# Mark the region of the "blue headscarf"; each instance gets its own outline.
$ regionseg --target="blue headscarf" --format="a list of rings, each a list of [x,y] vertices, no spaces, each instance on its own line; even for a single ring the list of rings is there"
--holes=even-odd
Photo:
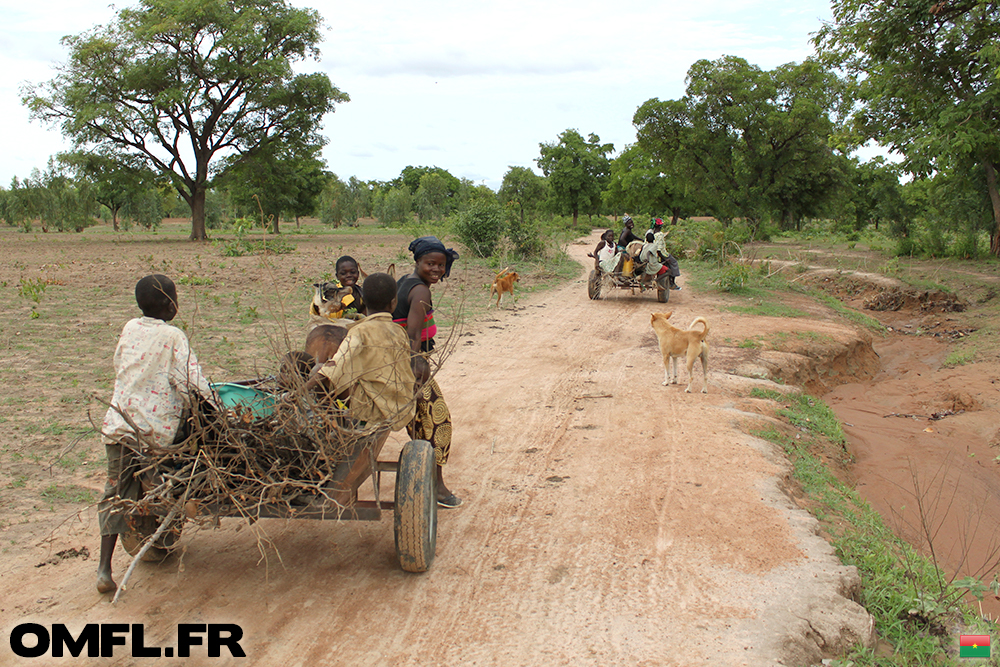
[[[449,276],[453,262],[459,258],[458,253],[452,249],[446,249],[442,242],[435,236],[425,236],[413,240],[409,245],[408,249],[413,253],[414,261],[431,252],[440,252],[446,256],[445,278]]]

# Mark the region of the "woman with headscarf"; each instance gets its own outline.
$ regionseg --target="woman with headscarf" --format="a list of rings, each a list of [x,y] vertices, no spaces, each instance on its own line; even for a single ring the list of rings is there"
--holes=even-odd
[[[409,249],[413,254],[415,265],[414,272],[401,278],[397,281],[397,305],[392,315],[393,321],[405,327],[414,355],[415,375],[420,386],[417,397],[416,415],[408,430],[410,438],[428,440],[434,447],[437,466],[437,499],[439,507],[456,508],[463,502],[444,484],[443,469],[449,456],[452,432],[450,413],[435,379],[431,378],[426,357],[433,349],[436,329],[430,286],[449,275],[452,264],[458,257],[458,253],[447,248],[435,236],[425,236],[410,242]]]

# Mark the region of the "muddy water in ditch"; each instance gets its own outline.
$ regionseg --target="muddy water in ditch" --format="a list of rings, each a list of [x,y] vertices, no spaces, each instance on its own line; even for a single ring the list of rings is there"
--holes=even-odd
[[[942,369],[948,346],[934,339],[896,335],[875,344],[883,369],[869,382],[842,385],[823,397],[840,419],[857,464],[852,469],[856,488],[898,534],[928,554],[926,533],[931,532],[936,558],[946,572],[974,576],[991,582],[1000,560],[1000,464],[995,460],[1000,454],[1000,368],[995,364],[979,364]],[[989,593],[983,603],[983,612],[1000,617],[1000,601]],[[945,417],[930,419],[936,413]]]

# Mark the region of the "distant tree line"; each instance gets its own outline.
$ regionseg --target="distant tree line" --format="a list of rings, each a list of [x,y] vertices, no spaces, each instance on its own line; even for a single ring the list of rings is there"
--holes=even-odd
[[[534,168],[511,166],[497,193],[436,166],[408,166],[391,181],[368,181],[331,174],[319,155],[326,140],[318,132],[321,117],[349,99],[322,74],[296,75],[292,63],[317,56],[321,19],[315,11],[291,7],[282,0],[141,0],[136,7],[120,10],[113,23],[64,40],[71,54],[52,81],[24,88],[21,96],[36,118],[59,125],[76,149],[0,192],[0,215],[8,224],[52,230],[81,230],[103,216],[116,228],[153,227],[165,215],[184,213],[192,219],[192,240],[233,217],[252,217],[280,233],[279,222],[312,215],[333,226],[371,217],[386,225],[452,220],[451,228],[477,253],[490,255],[504,238],[523,254],[538,251],[538,216],[587,216],[658,216],[675,224],[683,217],[702,215],[745,227],[748,238],[762,238],[775,231],[800,229],[804,220],[824,219],[850,234],[873,228],[897,237],[900,251],[975,256],[984,238],[992,255],[1000,256],[1000,195],[996,177],[1000,153],[1000,18],[995,3],[980,0],[872,2],[833,0],[833,19],[816,34],[817,57],[766,71],[735,56],[695,62],[688,71],[684,97],[673,100],[648,99],[633,115],[638,140],[618,151],[595,135],[568,128],[553,141],[540,143]],[[852,155],[869,141],[889,148],[899,159],[862,162]]]

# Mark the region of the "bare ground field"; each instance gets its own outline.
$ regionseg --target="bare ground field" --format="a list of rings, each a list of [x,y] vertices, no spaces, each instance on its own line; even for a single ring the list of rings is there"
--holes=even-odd
[[[749,397],[752,386],[784,390],[793,383],[830,395],[838,411],[852,404],[867,412],[869,422],[839,411],[858,449],[857,484],[884,492],[898,482],[878,475],[909,467],[877,458],[896,435],[921,467],[952,451],[952,464],[996,496],[996,359],[944,370],[942,342],[901,334],[873,338],[807,295],[787,297],[804,317],[760,317],[731,311],[735,298],[687,287],[662,305],[651,296],[614,292],[598,302],[587,299],[585,276],[542,293],[530,290],[547,277],[525,274],[516,307],[483,313],[491,271],[457,267],[452,281],[435,288],[435,303],[452,320],[463,307],[472,316],[451,329],[450,354],[438,377],[455,419],[455,441],[447,479],[467,504],[439,515],[437,559],[425,575],[406,574],[395,564],[391,520],[372,523],[264,520],[250,526],[224,519],[220,528],[185,529],[182,554],[159,565],[142,563],[116,606],[94,589],[98,540],[94,507],[104,482],[103,449],[87,418],[99,423],[114,380],[110,359],[122,324],[136,313],[131,291],[137,278],[155,270],[179,282],[182,323],[210,378],[221,381],[272,373],[279,353],[303,338],[311,284],[331,272],[337,256],[349,252],[368,270],[394,262],[407,268],[406,238],[388,233],[285,236],[296,252],[272,257],[222,257],[213,244],[191,244],[169,225],[158,235],[116,236],[91,230],[79,235],[28,235],[0,229],[0,456],[0,614],[6,634],[19,623],[144,623],[147,645],[172,646],[180,623],[237,623],[247,660],[209,659],[197,650],[186,664],[323,665],[808,665],[872,636],[871,619],[857,603],[858,576],[838,562],[817,523],[785,494],[789,465],[778,448],[747,434],[759,423],[772,423],[776,402]],[[663,371],[648,314],[672,309],[677,323],[703,314],[712,324],[708,395],[661,386]],[[882,411],[921,414],[946,404],[967,411],[935,422],[933,433],[911,430],[906,419],[881,417]],[[132,658],[127,646],[95,665],[174,665],[169,658]],[[568,248],[582,264],[597,235]],[[120,551],[113,564],[119,576],[132,559]],[[0,648],[0,664],[20,664],[5,645]],[[906,408],[890,407],[891,383]],[[886,507],[897,507],[901,493],[886,496]],[[873,454],[861,451],[866,436]]]

